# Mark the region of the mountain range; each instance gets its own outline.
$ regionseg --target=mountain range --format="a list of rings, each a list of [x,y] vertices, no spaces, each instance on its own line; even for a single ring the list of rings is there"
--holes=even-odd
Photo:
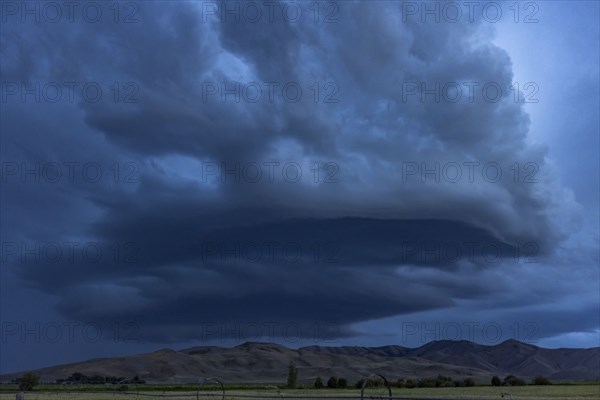
[[[493,374],[502,377],[511,374],[526,379],[541,375],[553,380],[598,380],[600,376],[600,347],[581,349],[568,348],[548,349],[512,340],[495,345],[483,345],[467,341],[432,341],[416,349],[393,345],[378,347],[364,347],[352,346],[332,347],[312,346],[293,349],[271,343],[249,342],[231,348],[211,346],[194,347],[180,350],[162,349],[154,352],[130,356],[93,359],[88,361],[45,368],[34,371],[40,376],[42,382],[53,382],[57,379],[66,378],[77,372],[87,375],[138,377],[149,383],[193,383],[204,377],[217,377],[224,383],[285,383],[289,363],[293,360],[298,370],[298,382],[303,383],[312,382],[318,375],[325,379],[331,376],[344,377],[353,382],[372,373],[382,374],[391,382],[399,378],[410,379],[435,377],[440,374],[457,379],[471,378],[481,382],[488,382]],[[6,382],[22,375],[20,372],[0,376],[0,381]]]

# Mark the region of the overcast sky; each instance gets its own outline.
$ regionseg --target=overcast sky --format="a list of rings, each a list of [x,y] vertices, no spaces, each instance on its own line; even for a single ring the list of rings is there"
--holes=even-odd
[[[472,340],[486,345],[513,339],[548,347],[591,347],[600,345],[599,204],[599,5],[594,1],[482,2],[250,2],[189,2],[63,3],[4,1],[1,6],[1,332],[0,373],[87,359],[198,345],[234,345],[247,341],[272,341],[291,347],[307,345],[397,345],[415,347],[432,340]]]

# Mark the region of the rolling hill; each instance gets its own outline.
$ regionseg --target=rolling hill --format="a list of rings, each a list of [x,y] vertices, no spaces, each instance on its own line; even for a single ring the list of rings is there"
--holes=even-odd
[[[334,347],[313,346],[291,349],[276,344],[249,342],[230,348],[207,346],[178,350],[164,349],[149,353],[124,357],[94,359],[83,362],[44,368],[36,371],[44,382],[52,382],[60,378],[65,378],[76,372],[88,375],[139,377],[150,383],[192,383],[203,377],[219,377],[224,383],[251,382],[285,382],[289,362],[293,360],[298,369],[299,382],[312,382],[315,377],[344,376],[352,382],[372,373],[381,373],[389,379],[434,377],[441,374],[455,378],[473,378],[479,381],[488,381],[492,375],[504,376],[511,374],[527,379],[541,374],[552,380],[596,380],[600,378],[600,348],[578,349],[548,349],[512,340],[497,345],[487,346],[465,341],[435,341],[417,348],[408,348],[399,346],[367,347],[350,346]],[[22,374],[17,373],[0,376],[3,382],[9,381]]]

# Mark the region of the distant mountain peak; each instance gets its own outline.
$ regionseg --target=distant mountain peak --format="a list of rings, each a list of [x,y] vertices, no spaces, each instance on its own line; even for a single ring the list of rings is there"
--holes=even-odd
[[[488,382],[492,375],[505,376],[511,374],[528,380],[540,374],[552,380],[595,380],[600,378],[600,347],[588,349],[545,349],[514,340],[508,340],[496,345],[484,345],[462,340],[443,340],[430,342],[418,348],[407,348],[395,345],[373,347],[351,346],[308,346],[296,350],[274,343],[249,341],[234,347],[218,347],[214,346],[194,347],[178,351],[166,348],[150,353],[132,356],[97,359],[36,370],[42,382],[53,382],[57,379],[64,379],[77,372],[87,375],[138,377],[150,383],[182,383],[196,381],[199,377],[216,376],[225,383],[249,382],[260,383],[285,381],[289,362],[294,360],[299,370],[299,382],[306,383],[313,382],[316,376],[342,376],[349,380],[357,380],[374,371],[378,371],[389,377],[400,376],[411,379],[435,377],[439,374],[452,377],[471,377],[480,382]],[[0,381],[6,382],[21,376],[23,372],[0,376]]]
[[[157,354],[159,353],[172,354],[177,353],[177,351],[169,348],[162,348],[157,350],[156,349],[153,353]]]
[[[532,344],[519,341],[515,339],[508,339],[501,343],[496,345],[496,347],[506,346],[508,345],[513,346],[517,346],[533,348],[539,348],[539,347]]]

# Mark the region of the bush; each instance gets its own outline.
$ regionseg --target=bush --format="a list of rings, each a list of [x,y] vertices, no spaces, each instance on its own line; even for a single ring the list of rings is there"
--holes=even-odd
[[[371,388],[386,387],[386,383],[383,379],[378,377],[379,378],[368,379],[365,385],[365,379],[361,379],[356,382],[355,384],[355,388],[360,389],[364,386],[363,385],[367,388]],[[398,379],[396,385],[402,385],[397,387],[404,387],[404,380],[402,379]],[[338,383],[339,385],[339,380]]]
[[[405,385],[406,388],[415,388],[416,386],[413,380],[411,379],[407,379]]]
[[[325,386],[324,385],[322,381],[321,377],[318,377],[315,379],[314,386],[317,389],[321,389]]]
[[[552,383],[546,377],[542,376],[536,376],[533,381],[533,384],[536,385],[551,385]]]
[[[428,378],[423,378],[425,379],[419,379],[417,382],[417,387],[422,388],[432,388],[437,387],[436,382],[436,380]]]
[[[500,378],[497,376],[493,376],[491,380],[491,385],[494,386],[501,386],[502,382]]]
[[[347,380],[344,378],[339,378],[337,384],[338,388],[347,388],[348,384]]]
[[[504,385],[515,386],[522,386],[526,385],[526,382],[524,380],[513,375],[508,375],[504,380]]]
[[[332,376],[333,377],[330,377],[327,383],[327,388],[337,388],[338,386],[338,382],[336,377]]]
[[[23,375],[23,376],[19,381],[19,389],[23,391],[29,391],[33,390],[34,387],[38,385],[39,381],[39,377],[33,373],[32,372],[28,372]]]
[[[475,381],[471,378],[468,378],[464,379],[464,386],[467,387],[474,387],[476,385]]]
[[[386,383],[383,378],[379,377],[375,377],[371,379],[368,379],[365,386],[367,388],[373,388],[386,387]]]
[[[399,377],[395,383],[395,385],[397,388],[401,388],[405,387],[405,383],[404,379],[400,378]]]
[[[454,386],[452,383],[452,379],[451,377],[447,377],[440,374],[437,378],[435,382],[436,387],[447,387]]]
[[[69,378],[68,376],[67,381],[74,382],[87,382],[88,377],[81,373],[77,372],[75,373],[73,373]]]

